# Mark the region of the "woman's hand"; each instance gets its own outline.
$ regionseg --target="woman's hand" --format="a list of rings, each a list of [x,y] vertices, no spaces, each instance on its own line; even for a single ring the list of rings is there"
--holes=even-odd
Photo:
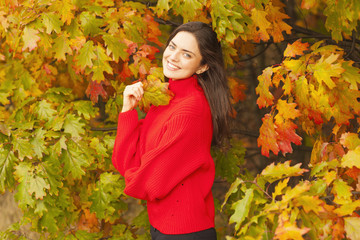
[[[124,91],[123,94],[123,107],[121,112],[125,112],[131,110],[135,108],[137,104],[141,99],[144,93],[143,86],[144,85],[140,82],[137,82],[137,83],[130,85],[126,86]]]

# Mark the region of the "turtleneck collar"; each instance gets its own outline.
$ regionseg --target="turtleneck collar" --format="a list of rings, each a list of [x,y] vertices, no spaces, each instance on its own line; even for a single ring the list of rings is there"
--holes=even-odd
[[[194,92],[195,90],[200,91],[198,90],[202,91],[202,89],[200,85],[198,83],[198,79],[197,75],[193,75],[188,78],[177,80],[169,79],[169,89],[174,93],[176,98],[181,97],[183,97]]]

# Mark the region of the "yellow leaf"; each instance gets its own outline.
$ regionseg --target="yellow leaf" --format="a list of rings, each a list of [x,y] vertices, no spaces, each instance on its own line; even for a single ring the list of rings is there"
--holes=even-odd
[[[41,38],[37,35],[39,32],[39,31],[32,28],[26,26],[24,29],[24,32],[22,37],[24,42],[24,47],[23,45],[22,51],[24,51],[28,48],[30,52],[31,51],[37,47],[37,43],[40,39]]]
[[[317,197],[319,196],[302,195],[304,196],[299,196],[299,197],[294,199],[294,201],[296,204],[296,206],[301,206],[304,210],[307,214],[308,213],[311,211],[312,211],[316,214],[318,214],[322,209],[321,205],[325,203]]]
[[[344,216],[353,214],[355,210],[359,209],[360,207],[360,200],[358,200],[344,204],[339,208],[335,209],[334,212],[340,216]]]
[[[355,167],[360,168],[360,146],[359,146],[354,150],[349,150],[343,157],[341,161],[341,166],[343,167],[347,167],[351,168],[355,166]]]
[[[346,235],[350,240],[359,240],[360,238],[360,230],[359,232],[360,226],[360,218],[358,217],[346,217],[348,218],[344,218],[345,223],[345,227]]]
[[[352,192],[351,194],[352,187],[351,187],[345,182],[341,179],[338,179],[334,181],[332,190],[331,191],[334,195],[335,196],[334,201],[335,203],[340,204],[344,204],[352,201],[351,200]]]
[[[302,43],[300,39],[291,44],[288,44],[288,45],[284,52],[284,57],[295,57],[296,55],[300,55],[300,56],[304,54],[304,51],[308,50],[309,44],[310,43]]]
[[[327,172],[329,173],[325,175],[324,178],[325,181],[328,186],[335,180],[337,175],[335,171],[329,171],[331,172]]]
[[[330,78],[335,77],[341,77],[341,74],[345,71],[341,63],[337,63],[333,64],[338,58],[341,54],[332,54],[328,57],[326,59],[323,55],[320,60],[315,64],[313,68],[314,70],[314,74],[315,78],[319,83],[321,85],[323,81],[327,86],[328,88],[333,89],[336,85],[332,79]]]
[[[288,178],[284,179],[285,180],[279,182],[275,187],[275,189],[272,195],[273,198],[275,199],[276,196],[279,196],[283,194],[282,192],[288,185],[289,179],[291,178]]]
[[[286,191],[283,197],[282,202],[284,202],[285,203],[290,201],[290,200],[298,198],[302,194],[309,191],[310,187],[311,187],[309,183],[310,182],[304,182],[301,184],[296,185],[292,190]]]
[[[291,223],[286,215],[288,213],[284,212],[279,216],[279,223],[275,231],[275,234],[274,239],[285,240],[290,240],[288,239],[297,240],[301,240],[305,239],[301,236],[305,234],[311,229],[304,227],[305,228],[300,228],[296,226],[296,221],[295,223]]]
[[[278,110],[278,114],[275,117],[275,122],[278,124],[282,124],[282,121],[278,120],[278,116],[282,119],[294,119],[300,116],[301,115],[299,110],[297,109],[296,108],[297,104],[295,103],[288,103],[287,101],[280,99],[279,99],[277,103],[276,109]]]
[[[264,69],[262,75],[258,76],[258,79],[259,83],[255,90],[259,97],[257,100],[257,105],[258,103],[259,108],[267,107],[273,104],[274,97],[270,91],[269,92],[269,88],[273,85],[272,84],[271,78],[273,74],[273,69],[270,67],[266,67],[268,68]]]
[[[260,40],[264,41],[268,41],[270,38],[270,37],[267,31],[270,27],[271,29],[271,24],[266,18],[266,16],[269,14],[265,11],[256,9],[257,8],[253,8],[251,11],[251,19],[253,20],[254,24],[254,36],[255,34],[254,41],[256,42],[260,42]]]
[[[340,142],[342,145],[350,150],[353,150],[357,148],[360,144],[360,140],[358,136],[358,134],[354,133],[346,132],[341,135]]]

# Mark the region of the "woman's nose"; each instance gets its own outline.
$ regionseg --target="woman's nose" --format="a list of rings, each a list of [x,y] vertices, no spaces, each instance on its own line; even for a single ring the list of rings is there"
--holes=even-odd
[[[170,58],[172,61],[178,61],[179,55],[180,54],[176,51],[175,51],[171,53]]]

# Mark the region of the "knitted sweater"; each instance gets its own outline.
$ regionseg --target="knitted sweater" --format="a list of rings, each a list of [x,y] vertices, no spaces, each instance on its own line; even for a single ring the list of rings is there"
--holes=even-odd
[[[124,192],[128,195],[140,199],[146,200],[150,224],[164,234],[184,234],[203,230],[214,227],[214,204],[211,189],[214,180],[215,172],[214,162],[210,154],[210,149],[212,137],[212,122],[210,108],[202,89],[198,84],[196,77],[180,80],[169,80],[169,89],[176,94],[167,106],[152,106],[144,120],[138,120],[137,111],[133,110],[119,114],[117,133],[112,159],[114,166],[125,178],[126,186]]]

